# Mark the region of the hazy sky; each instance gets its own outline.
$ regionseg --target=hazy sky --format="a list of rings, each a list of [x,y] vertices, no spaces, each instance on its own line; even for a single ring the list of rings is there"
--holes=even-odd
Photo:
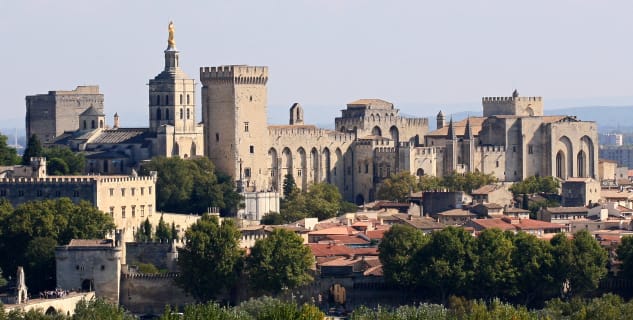
[[[98,84],[105,95],[108,123],[113,112],[119,112],[123,126],[147,126],[147,82],[162,70],[168,23],[172,19],[176,27],[176,41],[183,69],[195,79],[199,79],[199,67],[229,64],[267,65],[271,69],[268,87],[270,112],[274,123],[286,122],[287,108],[295,101],[305,106],[307,122],[330,123],[347,102],[360,98],[380,98],[394,102],[404,113],[416,115],[431,115],[442,109],[447,113],[464,110],[479,110],[481,96],[508,96],[515,87],[524,95],[539,95],[545,98],[546,108],[589,105],[633,105],[633,1],[560,0],[368,1],[355,0],[219,1],[186,1],[128,0],[122,1],[50,0],[46,1],[0,0],[0,62],[1,126],[24,127],[25,95],[72,89],[77,85]]]

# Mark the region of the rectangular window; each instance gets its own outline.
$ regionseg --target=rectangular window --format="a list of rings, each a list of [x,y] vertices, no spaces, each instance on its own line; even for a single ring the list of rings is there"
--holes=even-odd
[[[5,196],[7,195],[7,191],[4,189],[2,190],[0,190],[0,196]]]
[[[110,188],[109,191],[110,196],[114,196],[114,188]]]
[[[533,147],[534,146],[530,145],[528,147],[528,152],[529,154],[533,154]]]
[[[251,177],[251,170],[250,168],[246,168],[245,167],[244,172],[245,177]]]
[[[40,197],[43,195],[43,191],[41,190],[37,190],[37,196]]]
[[[114,207],[110,207],[109,210],[110,215],[113,219],[114,217]]]
[[[153,209],[152,205],[148,205],[148,214],[151,218],[152,214],[152,209]]]
[[[73,191],[73,197],[79,197],[79,191]]]
[[[337,174],[337,169],[335,166],[333,169],[333,175],[336,176]]]
[[[148,189],[148,192],[151,196],[152,192],[152,188],[151,185]]]
[[[23,190],[19,190],[18,192],[18,196],[22,197],[23,195],[24,197],[24,191]]]
[[[297,174],[299,177],[302,175],[302,170],[300,169],[298,169]]]
[[[365,174],[368,174],[369,170],[369,168],[368,164],[365,164]]]
[[[131,195],[134,196],[135,196],[135,188],[131,188]]]
[[[131,205],[131,214],[132,218],[135,218],[136,208],[137,207],[133,205],[132,207]]]
[[[141,195],[144,195],[144,187],[141,187],[140,190]]]
[[[496,161],[496,166],[498,169],[499,165],[499,161]]]
[[[512,148],[513,152],[516,152],[516,146],[513,146]]]
[[[124,197],[125,197],[125,188],[121,188],[121,196]]]
[[[252,144],[249,148],[249,151],[252,155],[254,152],[254,147]]]
[[[244,122],[244,132],[249,132],[249,122]]]
[[[123,206],[121,208],[121,216],[124,220],[126,217],[126,211],[125,213],[126,208],[127,207]]]
[[[140,207],[140,216],[143,217],[144,217],[145,211],[145,207],[146,206],[142,205]]]

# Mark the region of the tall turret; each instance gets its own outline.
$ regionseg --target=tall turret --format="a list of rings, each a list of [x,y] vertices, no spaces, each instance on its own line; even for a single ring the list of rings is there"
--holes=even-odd
[[[304,123],[304,112],[302,106],[298,103],[294,103],[290,109],[290,115],[289,124],[292,125],[303,125]]]
[[[444,113],[440,110],[436,117],[436,125],[437,129],[440,129],[444,127],[445,125],[445,117]]]

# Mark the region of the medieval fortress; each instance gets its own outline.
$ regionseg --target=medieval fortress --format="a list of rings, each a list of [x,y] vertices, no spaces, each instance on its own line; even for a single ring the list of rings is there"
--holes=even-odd
[[[232,176],[240,190],[268,199],[278,197],[285,175],[292,174],[299,188],[306,190],[313,183],[325,182],[337,186],[345,199],[360,204],[374,200],[381,182],[392,174],[404,171],[417,175],[443,175],[478,171],[493,175],[501,181],[519,181],[532,175],[555,176],[563,180],[573,177],[596,178],[598,170],[597,125],[590,121],[581,121],[572,116],[544,116],[542,97],[521,97],[516,91],[509,97],[482,97],[483,117],[471,117],[455,123],[440,111],[436,118],[437,130],[429,132],[428,119],[403,117],[392,103],[378,99],[362,99],[349,103],[335,120],[335,130],[319,128],[306,122],[303,109],[297,102],[291,106],[287,125],[268,125],[267,120],[267,95],[268,67],[239,65],[200,67],[202,122],[196,123],[195,81],[181,70],[171,23],[164,71],[148,83],[149,128],[120,128],[117,115],[112,127],[103,124],[103,95],[98,93],[98,87],[79,87],[74,91],[53,91],[48,94],[27,97],[26,134],[34,134],[47,143],[69,145],[73,150],[84,152],[87,158],[86,173],[127,174],[152,156],[209,157],[220,170]]]

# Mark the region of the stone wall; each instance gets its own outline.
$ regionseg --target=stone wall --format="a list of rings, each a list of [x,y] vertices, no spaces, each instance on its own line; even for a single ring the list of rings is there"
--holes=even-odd
[[[152,275],[134,274],[125,274],[121,275],[120,283],[121,293],[119,303],[127,310],[135,314],[150,314],[159,315],[163,313],[166,304],[175,307],[179,307],[196,302],[193,298],[184,292],[182,289],[175,285],[174,281],[177,275],[172,273],[169,274]]]

